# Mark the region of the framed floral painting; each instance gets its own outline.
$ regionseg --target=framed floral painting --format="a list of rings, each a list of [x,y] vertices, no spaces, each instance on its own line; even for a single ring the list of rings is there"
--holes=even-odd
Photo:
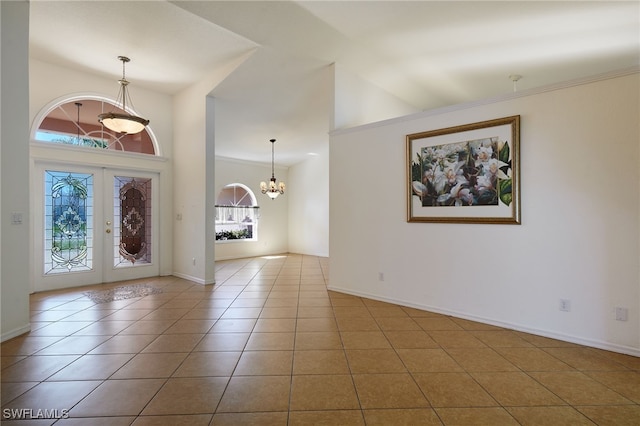
[[[519,162],[520,132],[520,115],[406,135],[407,169],[407,222],[479,223],[496,224],[520,224],[520,166]]]

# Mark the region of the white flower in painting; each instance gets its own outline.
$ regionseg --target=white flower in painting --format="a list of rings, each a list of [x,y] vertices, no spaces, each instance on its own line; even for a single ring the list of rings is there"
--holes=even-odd
[[[473,196],[471,193],[469,188],[462,186],[462,183],[458,183],[456,186],[451,189],[449,198],[455,199],[455,206],[462,206],[464,202],[469,205],[473,203]]]
[[[508,165],[508,164],[493,158],[488,161],[485,169],[484,170],[485,175],[491,178],[509,179],[509,177],[500,168]],[[510,168],[509,171],[510,174]]]
[[[493,154],[493,149],[490,147],[482,146],[477,149],[477,153],[476,168],[481,166],[486,169],[488,167],[488,163],[491,159]]]

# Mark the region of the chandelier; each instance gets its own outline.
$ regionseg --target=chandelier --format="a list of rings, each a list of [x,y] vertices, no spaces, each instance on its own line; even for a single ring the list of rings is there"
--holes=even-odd
[[[119,80],[120,88],[116,100],[116,106],[124,112],[113,112],[103,113],[98,115],[99,122],[109,129],[117,133],[134,134],[141,132],[149,122],[149,120],[126,113],[126,107],[127,103],[132,104],[131,99],[127,91],[128,82],[125,77],[125,64],[131,60],[128,57],[122,56],[117,57],[123,64],[122,79]]]
[[[277,198],[279,194],[284,194],[285,188],[285,183],[282,181],[278,184],[274,174],[274,145],[276,141],[274,138],[269,141],[272,143],[272,176],[269,183],[265,182],[264,181],[260,183],[261,192],[266,195],[273,199]]]

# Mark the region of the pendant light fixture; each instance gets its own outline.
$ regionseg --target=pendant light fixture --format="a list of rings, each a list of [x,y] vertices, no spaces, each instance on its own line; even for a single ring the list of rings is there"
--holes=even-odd
[[[284,194],[285,190],[285,183],[282,181],[278,184],[274,174],[274,145],[277,139],[271,139],[270,141],[272,144],[272,176],[269,183],[265,182],[264,181],[260,183],[261,192],[269,196],[272,200],[276,198],[281,194]]]
[[[99,122],[112,131],[125,134],[135,134],[141,132],[149,122],[149,120],[126,113],[126,107],[127,103],[132,104],[131,99],[127,91],[128,82],[125,77],[125,64],[131,60],[128,57],[122,56],[117,57],[123,64],[122,79],[119,80],[120,88],[116,100],[116,106],[122,110],[122,112],[111,112],[98,114]]]

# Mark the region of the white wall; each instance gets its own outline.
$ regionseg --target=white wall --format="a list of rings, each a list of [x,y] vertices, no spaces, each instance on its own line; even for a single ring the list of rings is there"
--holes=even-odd
[[[240,183],[249,187],[256,197],[260,210],[260,218],[258,224],[258,241],[231,241],[216,243],[215,254],[215,260],[221,260],[286,253],[290,251],[288,246],[289,212],[290,198],[288,188],[285,194],[273,200],[260,192],[260,181],[267,181],[271,176],[271,164],[262,164],[217,157],[215,161],[215,196],[225,186],[232,183]],[[290,189],[288,169],[275,167],[275,175],[278,181],[284,181]]]
[[[640,199],[639,168],[639,77],[637,69],[610,78],[544,91],[514,94],[498,100],[433,111],[332,134],[330,149],[330,288],[342,291],[626,353],[640,355],[639,203]],[[405,135],[514,115],[521,115],[521,169],[522,225],[406,223],[406,181]],[[628,321],[614,320],[615,306],[628,308]],[[560,298],[571,300],[571,312],[559,311]],[[379,272],[384,273],[384,281],[379,280]]]
[[[327,142],[326,146],[304,162],[292,166],[289,170],[289,179],[287,183],[287,195],[289,202],[289,252],[294,253],[326,257],[329,256],[329,151]]]
[[[2,98],[0,108],[0,183],[1,199],[0,203],[1,217],[0,228],[1,254],[0,258],[1,340],[5,340],[23,333],[29,330],[29,282],[30,276],[29,235],[29,182],[28,119],[29,91],[28,68],[29,3],[24,1],[17,2],[0,2],[0,45],[1,63],[0,74]],[[20,213],[23,221],[19,224],[13,224],[13,213]]]

